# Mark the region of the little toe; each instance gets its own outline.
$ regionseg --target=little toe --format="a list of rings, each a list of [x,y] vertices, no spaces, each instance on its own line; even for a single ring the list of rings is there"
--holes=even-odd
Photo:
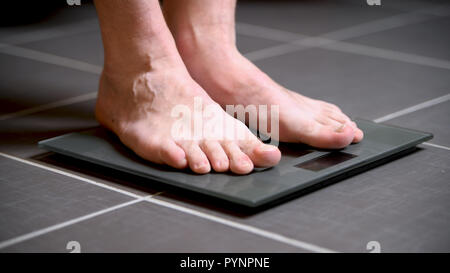
[[[361,141],[364,138],[364,134],[362,130],[356,127],[355,132],[355,137],[354,135],[353,143],[357,143]],[[354,125],[356,126],[356,124]]]

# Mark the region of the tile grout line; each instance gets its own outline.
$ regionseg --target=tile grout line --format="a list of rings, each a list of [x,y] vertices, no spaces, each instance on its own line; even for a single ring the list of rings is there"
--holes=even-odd
[[[425,65],[446,69],[450,69],[450,62],[437,60],[430,58],[417,55],[408,54],[404,53],[392,55],[392,51],[383,49],[378,49],[367,54],[366,47],[367,46],[358,46],[355,47],[358,51],[352,51],[353,54],[358,54],[362,52],[366,52],[361,55],[364,55],[388,59],[389,60],[396,60]],[[2,115],[0,115],[0,121],[32,114],[51,109],[86,101],[96,98],[97,91],[91,93],[73,97],[26,109]],[[336,50],[344,52],[349,52],[346,47],[339,46],[343,44],[343,42],[332,42],[332,44],[323,45],[322,48],[329,48],[333,47]],[[290,48],[294,51],[298,51],[298,47],[294,48],[289,44],[283,44],[277,49],[273,49],[276,50],[281,49],[285,47]],[[256,51],[252,53],[258,53]]]
[[[85,62],[76,60],[71,58],[65,57],[26,48],[17,46],[0,43],[0,53],[7,54],[13,56],[20,57],[32,60],[41,62],[60,66],[98,75],[101,75],[102,67]]]
[[[271,240],[276,241],[302,249],[313,252],[322,253],[334,253],[335,251],[312,244],[286,237],[280,234],[268,231],[244,224],[222,218],[184,207],[154,198],[156,196],[164,192],[160,192],[147,196],[143,196],[121,204],[110,207],[76,218],[35,231],[0,242],[0,249],[2,249],[40,236],[93,218],[143,201],[189,214],[204,219],[224,225],[234,228],[238,230],[254,234]]]
[[[67,24],[62,27],[58,26],[57,27],[53,26],[43,29],[33,30],[22,33],[10,35],[1,39],[0,42],[1,43],[5,42],[11,45],[19,45],[36,42],[45,41],[51,39],[57,39],[79,34],[81,34],[95,31],[99,31],[98,26],[98,18],[91,18],[80,21],[74,22]],[[67,30],[67,28],[73,27],[75,28]]]
[[[41,164],[30,160],[24,159],[11,155],[0,152],[0,156],[29,165],[43,169],[58,174],[82,181],[86,183],[100,187],[106,189],[119,193],[135,198],[141,198],[141,196],[128,191],[124,190],[95,181],[75,174]]]
[[[7,114],[0,116],[0,121],[8,119],[36,113],[42,111],[69,105],[76,103],[94,99],[96,98],[96,92],[92,92],[84,95],[73,97],[63,100],[39,106],[26,109],[20,111]],[[421,110],[444,102],[450,100],[450,94],[448,94],[443,96],[433,99],[418,104],[398,111],[376,119],[372,121],[378,123],[383,122],[389,120]],[[426,145],[433,145],[438,148],[441,147],[445,147],[442,149],[448,149],[444,146],[430,143],[423,143]]]
[[[245,54],[251,61],[259,60],[305,49],[316,47],[369,56],[430,66],[446,69],[450,69],[450,62],[440,60],[423,56],[399,52],[344,42],[319,37],[307,36],[282,30],[242,23],[237,23],[237,31],[243,35],[261,37],[262,33],[266,33],[263,38],[283,42],[276,46],[258,50]],[[97,74],[101,73],[102,67],[73,59],[68,58],[3,43],[0,43],[0,53],[3,53],[61,66],[90,73]],[[18,116],[21,116],[46,110],[66,105],[70,105],[70,100],[74,99],[74,103],[85,101],[94,98],[87,96],[84,101],[82,95],[78,99],[75,97],[64,100],[51,103],[0,116],[0,121]],[[366,23],[370,25],[384,20],[392,20],[394,16]],[[346,28],[323,35],[330,35],[341,32],[350,28]],[[410,13],[404,13],[396,16],[405,16]],[[354,28],[359,26],[349,27]]]
[[[407,108],[398,111],[373,120],[374,122],[378,123],[387,121],[395,118],[415,112],[424,109],[450,100],[450,94],[448,94],[443,96],[423,102]]]
[[[153,195],[146,197],[141,197],[132,193],[84,178],[77,175],[72,174],[23,159],[0,152],[0,155],[17,161],[54,172],[104,188],[130,196],[138,199],[132,201],[143,200],[196,216],[202,218],[229,226],[241,230],[300,248],[315,252],[335,252],[328,249],[290,238],[284,236],[279,234],[264,230],[251,226],[239,223],[215,216],[187,208],[154,198],[152,198],[165,192],[158,192]],[[450,99],[450,94],[431,100],[388,115],[384,117],[375,120],[375,122],[380,122],[384,121],[432,106]],[[44,234],[57,229],[62,224],[61,228],[83,220],[83,216],[67,222],[25,235],[0,243],[0,249],[7,246]],[[423,144],[443,149],[450,150],[450,148],[432,143],[425,142]],[[93,214],[86,219],[111,211],[111,208],[102,210],[106,212],[98,212]]]
[[[450,147],[445,146],[432,143],[428,142],[425,142],[421,144],[429,146],[442,149],[450,151]]]
[[[340,41],[331,41],[326,44],[318,46],[319,48],[352,54],[384,59],[391,61],[395,61],[419,65],[423,66],[427,66],[435,68],[450,70],[450,62],[446,60],[442,60],[430,57],[414,54],[406,53],[398,51],[370,46],[362,45]]]
[[[0,155],[20,162],[38,167],[73,178],[104,188],[125,194],[137,198],[137,199],[115,206],[53,226],[47,228],[43,230],[34,232],[35,236],[30,237],[26,237],[27,235],[17,237],[14,239],[5,241],[0,244],[0,249],[7,246],[3,246],[10,241],[17,240],[11,244],[18,243],[64,227],[105,213],[123,207],[139,202],[143,200],[180,211],[216,222],[278,241],[283,242],[301,248],[315,252],[335,252],[328,249],[320,247],[307,243],[288,238],[284,236],[249,226],[197,211],[163,201],[151,198],[164,192],[159,192],[151,196],[143,197],[112,187],[75,175],[36,163],[9,155],[0,152]],[[84,71],[99,74],[101,71],[101,67],[63,57],[18,47],[2,44],[0,44],[0,48],[12,48],[3,53],[26,58],[35,53],[41,53],[32,59],[41,61],[47,57],[52,57],[46,62],[54,64],[67,63],[72,63],[70,68],[79,69],[84,69]],[[9,115],[21,116],[82,101],[95,98],[95,92],[44,105],[5,115],[0,116],[0,120],[7,119]],[[422,143],[424,144],[449,150],[450,148],[432,143]],[[25,53],[26,57],[18,54]],[[417,110],[429,107],[427,106]]]
[[[401,110],[384,116],[374,120],[373,121],[377,123],[384,122],[395,118],[415,112],[424,109],[450,100],[450,94],[448,94],[443,96],[423,102],[418,104]],[[423,145],[427,145],[433,147],[442,149],[450,151],[450,147],[448,147],[428,142],[425,142],[421,144]]]
[[[280,56],[286,54],[314,48],[320,48],[329,50],[378,58],[408,63],[445,69],[450,69],[450,62],[448,61],[425,56],[387,49],[330,39],[322,36],[307,36],[300,34],[292,33],[281,30],[253,25],[238,23],[237,28],[239,34],[259,38],[271,39],[282,43],[271,47],[265,48],[244,54],[250,61],[259,61],[268,58]],[[271,34],[263,36],[258,34],[264,30]],[[297,35],[297,39],[293,39],[294,35]]]
[[[445,68],[450,69],[450,63],[445,61],[439,60],[418,55],[409,54],[398,52],[347,43],[320,37],[312,37],[277,29],[243,23],[237,23],[236,29],[240,34],[260,37],[265,32],[264,38],[269,39],[273,39],[284,42],[276,46],[258,50],[245,54],[250,60],[259,60],[284,54],[314,47],[321,47],[346,52],[402,61],[407,61],[418,64],[436,66],[440,68]],[[0,53],[9,54],[14,56],[21,57],[43,62],[95,74],[101,74],[102,67],[73,59],[16,46],[4,43],[0,43]],[[69,100],[74,99],[74,103],[89,100],[95,98],[88,95],[85,99],[81,96],[55,102],[0,116],[0,121],[18,116],[21,116],[71,104]],[[346,38],[350,37],[347,30],[370,26],[369,28],[386,21],[391,21],[396,18],[400,18],[417,14],[417,12],[411,12],[393,16],[330,32],[321,36],[332,36],[341,33],[348,33]],[[357,36],[364,35],[365,32],[360,29]],[[375,50],[375,53],[368,54],[369,49]],[[356,47],[358,52],[353,52]],[[407,22],[402,25],[408,24],[408,20]],[[350,47],[353,49],[346,49]]]
[[[57,224],[38,230],[29,233],[10,239],[0,242],[0,249],[1,249],[32,239],[51,232],[67,227],[86,220],[102,215],[106,213],[126,207],[145,200],[146,196],[140,197],[136,199],[100,210],[83,216],[79,217]]]
[[[2,115],[0,115],[0,121],[15,118],[32,114],[40,112],[74,104],[94,99],[97,97],[97,92],[92,92],[86,94],[80,95],[57,101],[41,105],[10,113]]]
[[[349,27],[336,30],[316,36],[309,36],[301,35],[295,40],[283,45],[279,45],[260,50],[247,56],[253,61],[278,56],[289,53],[321,46],[315,42],[332,41],[336,41],[359,37],[366,35],[404,26],[411,24],[430,20],[434,17],[421,14],[415,11],[411,12],[401,13],[396,15],[375,20]],[[253,30],[260,30],[265,29],[265,32],[269,32],[272,34],[261,37],[261,31],[247,31],[248,34],[255,35],[262,38],[271,36],[274,37],[282,36],[284,40],[292,39],[293,33],[288,35],[286,31],[274,30],[270,28],[261,26],[253,26]],[[239,28],[244,30],[250,26],[250,24],[245,24]],[[296,50],[292,47],[294,45],[303,45],[306,47],[301,47]],[[286,45],[291,43],[291,48]],[[447,10],[444,14],[450,13]],[[430,10],[434,10],[437,8],[432,8]],[[328,42],[324,44],[331,44]]]
[[[258,60],[264,58],[278,56],[286,52],[296,51],[292,46],[296,44],[308,44],[306,48],[315,47],[314,41],[321,40],[329,40],[328,44],[332,44],[333,40],[327,39],[326,36],[335,36],[339,40],[339,35],[345,34],[344,37],[345,39],[357,37],[371,33],[377,32],[395,27],[404,26],[418,21],[410,19],[400,24],[386,26],[373,29],[379,25],[381,26],[387,22],[398,20],[404,17],[410,17],[419,13],[412,12],[410,13],[404,13],[397,15],[368,22],[354,26],[341,29],[326,33],[316,37],[310,37],[294,33],[296,38],[300,37],[302,38],[293,41],[246,54],[251,59],[255,59],[252,55],[262,55]],[[7,44],[8,43],[0,43],[0,53],[9,54],[15,56],[26,58],[43,62],[62,66],[96,74],[101,74],[102,67],[73,59],[59,56],[34,50]],[[264,38],[272,38],[284,36],[291,36],[288,38],[280,38],[283,43],[295,36],[286,31],[278,30],[275,31],[270,28],[258,26],[253,26],[253,29],[258,29],[268,31],[275,35],[270,35]],[[260,54],[261,51],[275,51],[277,54],[268,54],[272,56],[265,54]],[[243,26],[251,26],[250,24],[240,24],[239,22],[237,29],[243,29]],[[258,32],[247,31],[247,35]],[[357,32],[349,36],[349,31]],[[365,29],[370,31],[363,31]],[[426,18],[422,18],[424,21]]]
[[[76,179],[81,181],[135,198],[134,200],[115,206],[87,215],[39,230],[15,238],[0,242],[0,249],[22,242],[41,235],[94,217],[105,213],[143,200],[179,211],[193,215],[232,227],[244,231],[254,234],[300,248],[315,252],[336,252],[331,250],[297,240],[286,237],[282,235],[247,225],[239,223],[222,218],[197,211],[154,198],[155,197],[164,193],[163,191],[144,197],[101,183],[76,175],[37,163],[0,152],[0,156],[1,156],[33,166]]]
[[[98,31],[98,18],[96,17],[90,19],[86,19],[80,22],[70,23],[63,26],[66,27],[76,25],[74,29],[68,31],[63,28],[57,27],[49,27],[48,29],[40,30],[29,31],[15,35],[11,35],[3,38],[0,42],[6,42],[12,45],[20,45],[26,43],[43,41],[51,39],[56,39],[65,37],[76,34],[94,31]],[[443,17],[448,15],[448,11],[441,11],[442,5],[435,5],[434,7],[424,10],[418,10],[414,11],[402,10],[398,15],[405,14],[409,14],[413,13],[418,15],[422,15],[433,16],[436,18]],[[277,38],[268,38],[270,39],[277,40]],[[93,22],[96,26],[92,26]],[[286,34],[290,35],[288,31]],[[79,26],[81,22],[82,26]],[[244,23],[238,23],[241,24],[246,24]]]
[[[55,225],[36,231],[11,239],[5,241],[0,243],[0,249],[13,245],[61,228],[80,222],[119,208],[130,205],[143,200],[189,214],[238,229],[293,246],[314,252],[336,252],[331,250],[308,243],[283,236],[279,234],[229,220],[177,205],[153,198],[164,193],[163,190],[152,195],[143,197],[129,192],[88,179],[40,164],[13,156],[0,152],[1,156],[60,174],[94,185],[124,194],[135,198],[134,200],[77,218]]]
[[[309,243],[287,237],[283,235],[262,229],[223,218],[185,207],[165,201],[158,199],[153,198],[153,195],[144,199],[145,201],[161,206],[165,207],[199,217],[199,218],[206,219],[210,221],[222,224],[233,228],[260,236],[269,239],[276,241],[302,249],[313,252],[322,253],[333,253],[337,251],[332,250]]]

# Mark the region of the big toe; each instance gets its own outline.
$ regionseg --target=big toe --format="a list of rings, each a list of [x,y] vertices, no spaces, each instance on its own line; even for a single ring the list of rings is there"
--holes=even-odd
[[[254,166],[253,162],[249,157],[248,155],[244,153],[238,145],[233,141],[227,141],[222,144],[223,148],[227,155],[229,159],[229,167],[231,171],[237,174],[245,174],[249,173],[253,170]]]
[[[329,126],[318,123],[315,127],[314,133],[308,135],[305,139],[305,143],[318,148],[333,149],[340,149],[345,147],[352,143],[355,138],[355,131],[349,123],[345,123],[337,128],[333,126]]]
[[[281,158],[281,152],[276,146],[265,144],[257,140],[254,141],[248,142],[241,144],[241,148],[243,152],[247,154],[253,163],[257,167],[270,167],[274,166],[278,164]]]

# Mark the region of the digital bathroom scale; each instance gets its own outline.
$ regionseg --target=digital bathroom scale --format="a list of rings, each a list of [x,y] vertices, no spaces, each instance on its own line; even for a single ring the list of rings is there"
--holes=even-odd
[[[357,119],[355,121],[364,132],[364,137],[363,141],[340,150],[319,150],[300,144],[280,144],[282,159],[277,166],[265,169],[256,169],[249,175],[237,175],[230,173],[212,173],[200,175],[187,170],[178,170],[165,166],[151,163],[140,158],[122,144],[114,134],[101,127],[97,127],[86,131],[67,134],[38,142],[41,147],[54,152],[150,179],[169,185],[186,189],[217,198],[240,205],[253,208],[276,201],[336,177],[349,175],[368,165],[390,157],[396,154],[412,149],[417,145],[432,138],[432,134]]]

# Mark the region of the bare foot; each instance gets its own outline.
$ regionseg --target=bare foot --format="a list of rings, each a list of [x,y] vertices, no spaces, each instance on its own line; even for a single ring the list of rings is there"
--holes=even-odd
[[[176,28],[174,33],[179,51],[192,77],[207,91],[211,98],[223,106],[228,104],[259,105],[279,105],[279,130],[280,141],[288,142],[300,142],[321,148],[342,148],[353,142],[362,141],[363,133],[337,106],[323,101],[312,99],[286,89],[275,82],[252,63],[239,53],[234,43],[234,39],[229,37],[226,29],[214,25],[210,27],[197,27],[195,31],[183,29],[183,27]]]
[[[188,167],[197,173],[206,173],[213,169],[219,172],[230,170],[238,174],[250,173],[255,166],[267,167],[275,165],[279,162],[281,155],[277,147],[264,144],[255,137],[244,124],[227,115],[191,77],[177,51],[175,42],[164,20],[158,0],[132,1],[110,0],[112,1],[95,1],[100,23],[105,56],[104,68],[101,76],[96,108],[96,117],[100,123],[114,132],[126,146],[143,158],[156,163],[169,165],[179,169]],[[206,124],[218,116],[222,121],[219,127],[195,126],[196,122],[188,118],[180,119],[179,114],[174,115],[174,110],[180,107],[194,113],[194,118]],[[218,109],[216,116],[196,115],[194,98],[199,98],[205,108]],[[186,129],[181,136],[176,129],[181,124]],[[220,130],[233,128],[233,135],[227,131],[220,134]]]
[[[140,156],[155,163],[166,164],[176,168],[184,168],[188,166],[196,173],[206,173],[213,169],[218,172],[231,171],[238,174],[245,174],[251,172],[254,166],[272,166],[278,163],[281,155],[278,149],[274,146],[263,144],[248,130],[244,124],[228,115],[214,102],[210,98],[200,86],[191,79],[185,68],[171,64],[153,64],[153,69],[133,74],[128,74],[120,69],[116,72],[104,71],[101,78],[96,110],[96,116],[99,122],[117,134],[122,142]],[[215,105],[223,116],[224,123],[230,124],[243,132],[244,139],[209,138],[207,133],[196,139],[184,139],[172,133],[173,127],[177,119],[173,116],[171,110],[178,105],[186,106],[193,111],[194,103],[193,97],[201,98],[205,105]],[[204,124],[208,117],[203,117]]]

